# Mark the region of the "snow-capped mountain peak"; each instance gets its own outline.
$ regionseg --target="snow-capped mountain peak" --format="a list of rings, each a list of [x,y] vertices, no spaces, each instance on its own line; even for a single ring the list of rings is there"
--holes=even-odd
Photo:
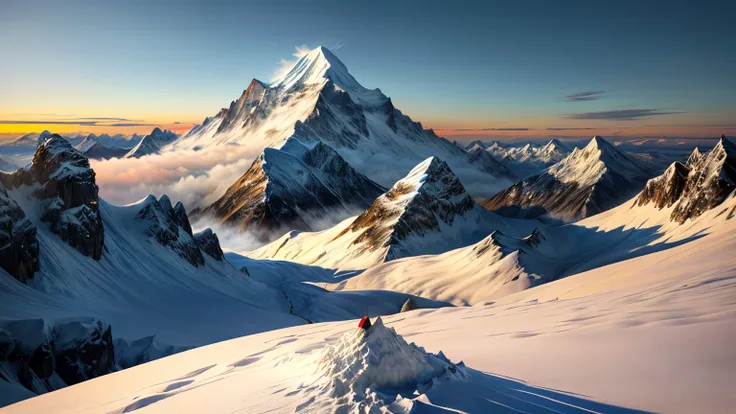
[[[475,150],[476,149],[480,149],[485,150],[489,147],[485,143],[479,140],[475,140],[469,144],[465,147],[466,151],[470,152]]]
[[[318,84],[330,80],[343,89],[347,90],[364,89],[349,73],[346,67],[330,50],[323,46],[319,46],[300,58],[291,70],[283,76],[272,83],[270,87],[288,89],[300,85]]]
[[[196,126],[169,148],[201,149],[213,145],[239,145],[260,151],[263,147],[278,148],[289,138],[296,138],[303,142],[320,141],[330,146],[358,171],[382,185],[390,186],[403,176],[410,167],[432,155],[438,155],[451,165],[472,188],[487,195],[508,184],[508,177],[497,173],[504,170],[486,157],[474,156],[422,126],[395,108],[390,98],[377,89],[366,89],[351,75],[344,64],[328,49],[319,47],[302,56],[289,72],[268,86],[254,79],[243,94],[228,107]]]
[[[591,185],[598,181],[603,174],[610,170],[625,177],[644,176],[648,175],[636,161],[624,154],[611,144],[599,136],[595,136],[583,150],[576,149],[566,158],[549,168],[548,172],[564,183],[575,181],[581,185]]]
[[[557,139],[552,139],[547,143],[539,150],[539,154],[550,155],[561,153],[565,154],[569,152],[568,148]]]
[[[703,159],[704,155],[699,149],[698,147],[695,147],[690,155],[686,161],[685,165],[686,165],[691,168],[701,161]]]

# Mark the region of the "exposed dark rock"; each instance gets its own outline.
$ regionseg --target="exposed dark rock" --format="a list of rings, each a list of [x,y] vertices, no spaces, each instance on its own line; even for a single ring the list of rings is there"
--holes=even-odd
[[[40,394],[116,371],[111,327],[99,320],[93,319],[73,320],[51,326],[41,319],[35,320],[20,320],[5,322],[0,326],[0,370],[6,374],[2,377],[5,381],[18,383],[32,392]]]
[[[57,337],[55,345],[55,351],[56,371],[66,384],[71,385],[116,371],[112,333],[112,327],[98,320],[95,326],[86,336],[79,338],[72,338],[68,343],[61,343]],[[58,327],[63,333],[64,325]]]
[[[158,343],[153,336],[129,342],[119,338],[113,338],[112,327],[103,321],[93,318],[78,318],[51,324],[41,319],[0,321],[0,380],[18,384],[35,394],[41,394],[75,384],[126,368],[190,349],[190,347],[175,346]]]
[[[662,175],[649,181],[637,200],[639,206],[652,203],[658,208],[670,207],[674,206],[670,219],[683,224],[686,220],[695,218],[721,204],[736,188],[736,145],[722,136],[720,140],[712,150],[704,154],[695,149],[688,159],[686,165],[676,162],[671,165]]]
[[[36,228],[21,208],[9,195],[4,187],[0,184],[0,266],[13,277],[24,283],[39,269],[39,245],[36,235]]]
[[[189,235],[192,235],[192,228],[185,209],[181,202],[177,202],[173,210],[173,214],[176,221]]]
[[[409,297],[405,302],[402,307],[401,306],[400,312],[406,312],[420,308],[413,298]]]
[[[218,237],[212,230],[208,228],[194,235],[194,237],[197,243],[202,250],[217,261],[222,261],[224,258],[224,254],[221,248]]]
[[[43,207],[41,220],[51,224],[51,230],[80,252],[97,260],[101,258],[104,241],[104,230],[99,208],[98,188],[95,182],[95,173],[91,168],[86,157],[71,146],[69,142],[57,134],[53,134],[40,145],[36,151],[31,165],[12,174],[0,176],[0,179],[7,188],[16,188],[23,185],[42,184],[35,194],[42,199]]]
[[[143,206],[136,216],[137,219],[149,222],[146,232],[147,235],[153,238],[161,245],[168,247],[177,252],[180,256],[188,261],[195,266],[199,266],[204,265],[204,258],[198,244],[187,230],[181,227],[180,223],[181,218],[177,217],[168,197],[164,195],[157,201],[155,197],[150,196],[144,201]],[[188,224],[188,217],[185,222]]]
[[[661,176],[649,180],[647,184],[638,197],[637,204],[641,206],[652,202],[658,208],[670,207],[676,203],[680,198],[687,182],[690,169],[686,166],[678,162],[674,162]]]
[[[350,232],[359,232],[353,243],[357,245],[363,245],[369,250],[387,249],[385,260],[390,261],[407,255],[402,242],[411,236],[421,237],[431,232],[439,231],[443,225],[451,226],[455,219],[474,209],[480,209],[467,192],[460,181],[445,162],[434,156],[414,168],[406,178],[398,182],[388,191],[373,202],[370,207],[357,217],[350,226],[346,227],[336,238],[341,237]]]
[[[722,136],[717,145],[703,157],[701,161],[694,164],[690,171],[680,200],[672,213],[672,219],[683,224],[687,219],[696,217],[722,203],[736,188],[736,145]]]
[[[348,93],[335,86],[332,82],[328,82],[319,95],[313,113],[303,122],[299,122],[295,128],[295,137],[318,137],[332,147],[337,148],[347,147],[356,148],[359,141],[369,136],[368,127],[362,106],[354,101]]]

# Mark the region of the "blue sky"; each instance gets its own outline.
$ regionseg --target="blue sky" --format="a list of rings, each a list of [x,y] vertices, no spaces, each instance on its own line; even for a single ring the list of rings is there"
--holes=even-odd
[[[447,131],[514,128],[596,128],[639,132],[651,127],[675,135],[713,134],[712,130],[736,125],[736,52],[736,6],[731,2],[634,1],[630,2],[462,2],[382,2],[262,1],[240,2],[151,1],[103,2],[4,0],[0,5],[0,115],[3,131],[31,128],[26,124],[9,122],[48,120],[50,114],[83,117],[115,117],[143,124],[192,123],[212,114],[238,96],[253,77],[269,81],[283,59],[290,59],[296,45],[332,47],[354,76],[367,87],[380,87],[402,110],[428,126]]]

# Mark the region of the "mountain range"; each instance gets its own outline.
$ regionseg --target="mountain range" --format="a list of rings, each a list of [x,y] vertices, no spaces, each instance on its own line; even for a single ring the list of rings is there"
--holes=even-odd
[[[640,191],[648,179],[656,175],[657,167],[635,156],[621,152],[617,148],[597,135],[582,149],[575,148],[570,154],[541,173],[518,182],[481,203],[486,208],[508,216],[532,218],[543,216],[569,221],[587,217],[609,209],[622,203]]]
[[[473,142],[466,146],[443,139],[402,113],[381,90],[364,88],[331,51],[321,46],[301,57],[288,72],[269,84],[253,79],[238,99],[181,136],[158,127],[145,136],[28,134],[2,147],[12,153],[28,152],[27,166],[0,173],[0,406],[11,404],[7,412],[183,412],[322,412],[326,410],[380,412],[628,412],[629,405],[651,411],[696,411],[699,406],[730,407],[730,367],[735,353],[728,336],[733,331],[736,230],[736,145],[723,135],[709,151],[696,149],[674,162],[625,150],[597,135],[583,146],[552,140],[543,145]],[[171,154],[193,156],[212,148],[259,154],[229,178],[224,193],[190,206],[160,191],[123,206],[109,203],[90,159],[118,159],[136,166]],[[714,398],[691,398],[692,381],[704,384]],[[248,251],[242,241],[254,234],[263,246]],[[656,402],[673,394],[682,396],[669,405]]]

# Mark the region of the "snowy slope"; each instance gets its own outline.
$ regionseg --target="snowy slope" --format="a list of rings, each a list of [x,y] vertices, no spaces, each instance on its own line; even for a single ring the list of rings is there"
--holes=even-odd
[[[279,148],[265,148],[246,173],[242,176],[213,204],[192,213],[198,217],[213,217],[222,223],[248,230],[264,241],[270,241],[291,229],[302,230],[321,230],[319,223],[341,220],[367,208],[385,189],[354,170],[338,153],[324,143],[311,141],[303,142],[295,138],[290,138]]]
[[[517,229],[500,217],[484,210],[475,203],[446,163],[432,156],[416,166],[407,176],[400,180],[387,192],[376,199],[369,208],[357,217],[348,219],[330,229],[316,233],[306,233],[292,232],[273,242],[247,255],[254,258],[289,260],[326,267],[360,269],[386,261],[422,254],[436,254],[477,242],[495,230],[501,229],[514,235],[530,230],[531,222]]]
[[[498,230],[477,243],[437,255],[429,255],[410,257],[385,263],[371,267],[359,274],[342,281],[332,281],[328,284],[320,285],[327,289],[341,292],[367,290],[387,290],[406,293],[448,302],[458,305],[470,305],[508,295],[552,280],[563,271],[565,262],[544,252],[550,249],[539,245],[549,243],[539,230],[522,239],[507,236]]]
[[[167,197],[149,197],[137,203],[122,207],[113,206],[98,197],[94,173],[84,155],[55,133],[37,149],[31,165],[14,173],[0,175],[0,240],[0,316],[0,389],[9,384],[37,393],[45,392],[117,370],[139,360],[143,361],[183,349],[245,334],[305,323],[303,318],[291,315],[289,302],[280,291],[253,280],[224,260],[215,235],[209,232],[194,234],[182,204],[173,205]],[[68,361],[80,359],[80,375]],[[0,400],[13,399],[14,391],[8,396],[3,390]]]
[[[736,207],[736,200],[731,200],[709,212],[705,217],[683,225],[670,221],[671,207],[660,210],[654,205],[639,205],[636,198],[615,209],[576,223],[558,227],[549,227],[539,224],[539,228],[527,237],[519,239],[495,232],[478,243],[441,254],[410,257],[370,267],[363,272],[347,278],[329,281],[319,285],[329,290],[342,291],[357,291],[367,289],[391,290],[461,305],[472,305],[495,299],[545,283],[603,266],[687,244],[713,232],[714,216],[735,216],[732,208]]]
[[[591,216],[616,206],[627,200],[641,190],[648,179],[655,174],[655,167],[636,157],[623,153],[597,135],[583,150],[576,148],[569,155],[540,174],[528,178],[517,183],[482,203],[485,208],[506,215],[532,217],[544,215],[565,220],[572,220]]]
[[[319,47],[301,58],[287,74],[269,85],[254,79],[240,97],[218,113],[192,129],[167,150],[188,149],[200,149],[213,145],[236,144],[260,151],[263,147],[277,147],[289,137],[296,137],[303,141],[320,141],[334,148],[353,168],[387,188],[407,173],[414,165],[430,156],[438,156],[446,161],[471,189],[474,195],[489,195],[510,183],[507,178],[497,176],[492,161],[484,159],[472,159],[463,149],[425,129],[395,108],[391,100],[378,89],[368,89],[359,84],[335,55],[324,47]]]
[[[715,230],[710,235],[677,247],[606,266],[474,307],[433,310],[423,309],[383,318],[383,324],[396,330],[396,335],[383,331],[377,344],[359,336],[355,321],[303,326],[239,338],[175,355],[7,407],[6,412],[129,412],[140,409],[150,412],[288,412],[330,409],[360,402],[366,407],[391,404],[396,412],[578,412],[630,413],[637,409],[652,412],[728,412],[736,403],[732,389],[736,356],[730,333],[735,330],[736,260],[731,253],[736,247],[735,219],[708,217]],[[406,376],[405,385],[424,378],[419,364],[391,370],[386,363],[408,351],[403,341],[414,343],[441,360],[452,360],[460,376],[442,376],[410,391],[385,392],[379,379]],[[358,392],[342,399],[341,385],[348,389],[368,378],[373,393]],[[324,372],[336,372],[331,381],[325,381]],[[371,370],[351,371],[367,363]],[[376,352],[362,353],[367,346]]]

